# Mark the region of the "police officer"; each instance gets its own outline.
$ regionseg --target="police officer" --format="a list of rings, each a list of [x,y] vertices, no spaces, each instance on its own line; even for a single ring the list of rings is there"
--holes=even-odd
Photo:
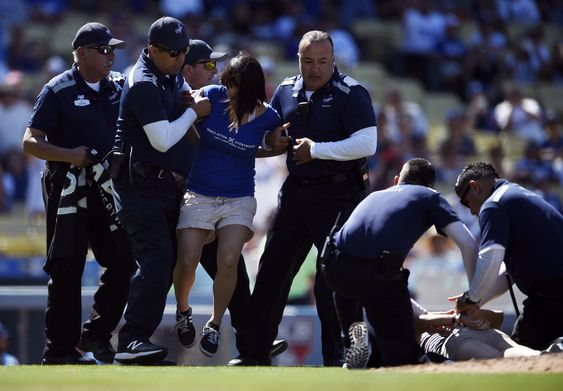
[[[115,134],[120,96],[124,79],[121,74],[110,71],[115,57],[114,49],[124,47],[125,43],[112,37],[106,26],[94,22],[81,26],[72,43],[74,62],[72,68],[53,78],[44,86],[36,100],[34,111],[24,135],[23,146],[25,152],[47,161],[43,177],[47,216],[47,247],[49,251],[44,269],[49,275],[47,306],[45,316],[45,331],[46,341],[43,364],[92,364],[96,362],[83,356],[74,348],[78,344],[82,351],[93,351],[95,359],[111,363],[115,352],[110,343],[111,333],[118,324],[126,303],[129,286],[129,279],[134,267],[128,243],[119,248],[109,226],[104,202],[98,186],[86,186],[84,214],[84,203],[74,208],[73,213],[58,211],[62,191],[69,192],[75,187],[65,183],[66,175],[75,168],[91,167],[91,152],[96,151],[101,157],[111,150]],[[94,304],[81,336],[81,279],[89,242],[98,263],[106,269],[100,277],[101,284],[94,296]],[[70,253],[61,256],[60,247],[70,248],[69,242],[56,241],[56,231],[73,233],[76,245]],[[70,240],[63,233],[63,240]],[[110,192],[104,196],[111,199]]]
[[[527,297],[524,301],[524,310],[514,326],[511,337],[517,342],[533,349],[542,350],[547,348],[554,339],[563,335],[563,261],[563,216],[537,194],[516,184],[500,178],[493,166],[484,162],[470,163],[461,171],[455,186],[455,190],[460,199],[461,204],[470,209],[472,214],[478,216],[481,230],[481,240],[476,270],[468,291],[457,299],[458,310],[469,312],[493,298],[499,296],[509,289],[504,273],[499,273],[503,262],[512,280]]]
[[[226,59],[227,53],[214,51],[207,43],[201,40],[191,39],[188,53],[185,57],[182,73],[186,81],[191,89],[199,89],[212,83],[217,73],[217,63]],[[237,267],[237,283],[228,307],[232,325],[235,330],[239,329],[246,315],[250,299],[250,284],[244,258],[241,254]],[[217,260],[218,238],[204,246],[202,252],[200,264],[213,280],[217,272]],[[192,335],[196,332],[191,325],[191,309],[186,313],[177,313],[177,327],[180,341],[183,341],[182,335]],[[271,353],[273,357],[280,354],[287,349],[287,342],[283,340],[277,340],[273,342]],[[189,157],[183,167],[186,177],[191,168],[192,160],[196,149],[190,144],[185,147],[190,150]]]
[[[162,17],[152,24],[148,33],[148,47],[144,49],[128,76],[122,94],[115,146],[113,177],[116,202],[119,209],[119,216],[129,236],[133,253],[138,269],[132,279],[127,308],[124,315],[125,323],[118,334],[118,349],[114,360],[122,364],[145,363],[157,363],[166,357],[168,349],[151,343],[150,338],[161,321],[171,281],[171,274],[176,256],[176,227],[182,190],[177,184],[174,170],[178,168],[185,150],[179,142],[196,119],[208,114],[210,107],[208,99],[196,97],[194,104],[186,109],[182,104],[180,91],[188,88],[180,72],[189,46],[189,39],[184,25],[173,17]]]
[[[353,323],[349,328],[351,346],[346,353],[346,368],[357,368],[402,365],[416,363],[419,356],[419,347],[415,339],[412,310],[408,288],[409,271],[401,267],[408,252],[424,232],[434,225],[439,233],[448,235],[460,247],[468,276],[474,275],[471,267],[477,254],[477,243],[465,225],[459,221],[454,211],[443,196],[431,188],[436,176],[434,168],[429,161],[415,157],[404,164],[399,175],[394,178],[394,187],[372,193],[360,203],[334,237],[333,256],[323,260],[323,269],[328,284],[339,294],[357,299],[364,309],[368,321],[373,328],[374,334],[368,336],[368,328],[365,322]]]
[[[303,36],[299,45],[299,57],[300,75],[287,78],[276,88],[271,105],[278,111],[284,123],[291,123],[288,136],[295,142],[287,157],[288,176],[281,189],[279,205],[260,264],[247,318],[239,334],[239,358],[230,361],[230,365],[270,365],[269,347],[276,336],[292,281],[313,244],[320,250],[339,212],[346,218],[365,195],[365,184],[359,169],[359,160],[374,153],[376,148],[376,120],[368,92],[353,79],[339,72],[334,63],[333,42],[328,32],[310,31]],[[323,360],[325,365],[341,365],[343,349],[340,328],[336,314],[331,291],[326,285],[320,273],[316,274],[314,291],[322,330]]]

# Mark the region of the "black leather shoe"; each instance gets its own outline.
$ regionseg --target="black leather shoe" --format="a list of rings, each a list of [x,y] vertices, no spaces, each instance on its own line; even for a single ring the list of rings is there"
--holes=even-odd
[[[228,366],[271,366],[271,360],[267,359],[268,360],[258,360],[239,356],[239,357],[236,358],[229,361]]]
[[[81,337],[79,342],[77,348],[83,352],[92,352],[95,359],[103,363],[109,364],[113,363],[114,357],[116,353],[111,344],[109,340],[105,341],[101,341],[91,340],[87,338]]]
[[[88,358],[77,352],[74,352],[67,355],[61,356],[44,356],[42,361],[42,365],[96,365],[96,360]]]

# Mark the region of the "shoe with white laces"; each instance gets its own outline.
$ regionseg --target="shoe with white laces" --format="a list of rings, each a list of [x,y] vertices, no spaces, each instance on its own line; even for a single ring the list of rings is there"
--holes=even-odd
[[[153,364],[161,361],[168,355],[168,349],[165,347],[159,346],[147,341],[134,340],[124,347],[119,347],[114,358],[114,363],[127,365],[138,364]]]
[[[203,329],[201,338],[200,343],[200,349],[203,354],[209,357],[211,357],[217,352],[219,343],[220,335],[219,331],[217,326],[208,323]]]
[[[177,331],[178,338],[181,344],[186,348],[192,348],[195,344],[195,339],[196,335],[195,328],[192,321],[192,310],[191,307],[188,311],[182,312],[176,311],[176,318],[177,322],[174,327]]]
[[[346,351],[344,368],[355,369],[366,368],[371,352],[371,348],[369,340],[368,327],[364,322],[356,322],[349,327],[349,335],[351,343],[350,347]]]

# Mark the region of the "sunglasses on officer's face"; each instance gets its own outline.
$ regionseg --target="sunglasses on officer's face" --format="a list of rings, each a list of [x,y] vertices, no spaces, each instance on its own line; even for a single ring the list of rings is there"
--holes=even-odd
[[[469,208],[469,206],[466,199],[465,201],[465,199],[471,187],[468,182],[468,184],[466,188],[465,188],[463,192],[460,196],[460,203],[464,206],[468,208]]]
[[[174,50],[163,46],[152,44],[152,46],[154,46],[157,48],[161,51],[163,51],[167,52],[170,56],[171,57],[175,58],[179,56],[180,54],[187,55],[189,51],[189,47],[187,47],[181,50]]]
[[[208,70],[206,71],[211,71],[215,69],[216,69],[216,62],[214,61],[198,61],[200,62],[196,62],[196,64],[203,64],[204,69]]]
[[[106,45],[93,45],[91,46],[86,46],[85,48],[89,49],[93,49],[97,50],[99,54],[105,55],[112,54],[115,49],[115,47],[114,46]]]

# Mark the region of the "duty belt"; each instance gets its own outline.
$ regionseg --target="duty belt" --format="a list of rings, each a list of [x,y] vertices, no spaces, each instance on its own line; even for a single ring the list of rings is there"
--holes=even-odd
[[[153,165],[148,165],[138,162],[133,165],[133,171],[137,174],[144,177],[149,176],[158,177],[156,178],[162,179],[167,176],[171,176],[173,172],[169,169],[163,168]]]
[[[349,175],[345,173],[341,173],[333,176],[314,178],[309,179],[303,178],[297,178],[290,176],[291,179],[297,184],[301,186],[308,186],[324,184],[333,183],[337,183],[350,181],[352,179]]]

